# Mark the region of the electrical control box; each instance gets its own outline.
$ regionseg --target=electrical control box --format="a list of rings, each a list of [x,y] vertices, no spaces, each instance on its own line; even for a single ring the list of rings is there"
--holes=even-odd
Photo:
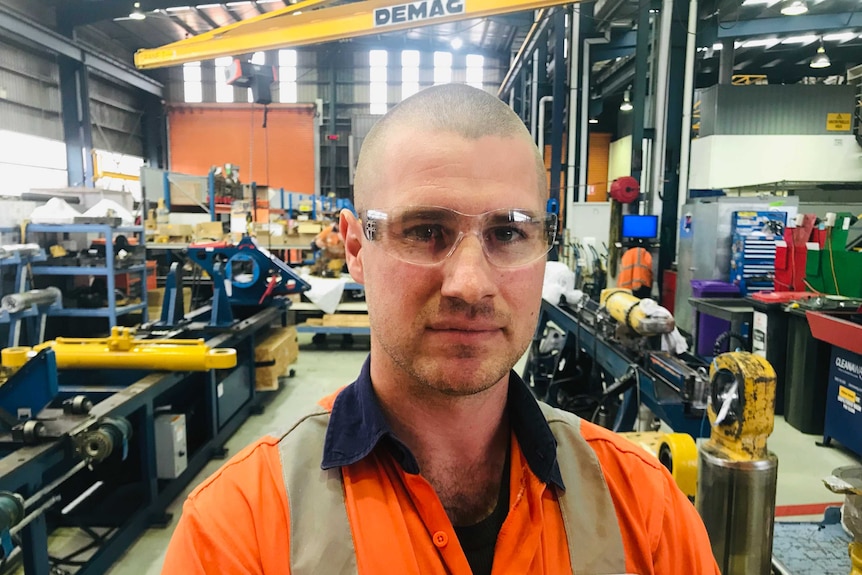
[[[155,416],[155,434],[157,469],[157,478],[162,479],[175,479],[187,468],[187,449],[186,420],[184,414],[165,413]]]

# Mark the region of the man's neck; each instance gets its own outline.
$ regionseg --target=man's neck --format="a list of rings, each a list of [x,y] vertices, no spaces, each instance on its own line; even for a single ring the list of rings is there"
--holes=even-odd
[[[454,525],[469,525],[484,519],[493,509],[499,493],[506,454],[509,447],[510,430],[506,407],[508,392],[508,376],[487,390],[468,396],[454,396],[420,390],[416,383],[401,381],[390,376],[375,378],[372,364],[372,382],[382,409],[393,432],[415,455],[422,474],[435,489]]]

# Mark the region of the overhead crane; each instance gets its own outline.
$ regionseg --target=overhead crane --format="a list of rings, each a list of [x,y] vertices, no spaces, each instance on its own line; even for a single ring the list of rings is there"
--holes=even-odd
[[[366,0],[330,7],[324,7],[332,0],[305,0],[298,3],[157,48],[139,50],[135,55],[135,65],[141,69],[150,69],[259,51],[294,47],[403,30],[417,27],[538,9],[572,3],[571,0],[421,0],[410,2],[399,0]]]

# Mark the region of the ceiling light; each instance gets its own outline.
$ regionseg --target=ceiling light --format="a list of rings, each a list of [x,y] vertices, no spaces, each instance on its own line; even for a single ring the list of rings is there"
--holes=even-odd
[[[785,44],[795,44],[793,43],[802,44],[809,44],[818,40],[818,36],[814,35],[805,35],[801,36],[794,36],[786,38],[780,43]]]
[[[832,41],[843,42],[851,40],[856,37],[856,32],[843,32],[839,33],[830,34],[823,36],[823,41]]]
[[[599,123],[598,119],[594,118],[590,118],[588,121],[589,124],[597,124]]]
[[[816,55],[812,59],[809,65],[812,69],[821,69],[829,67],[831,65],[831,61],[826,53],[824,48],[822,44],[818,47]]]
[[[779,43],[781,39],[772,38],[767,39],[760,39],[750,40],[743,43],[742,47],[746,48],[761,47],[765,47],[769,48]]]
[[[723,44],[721,43],[715,43],[712,45],[712,49],[715,51],[719,51],[723,49]]]
[[[451,40],[450,44],[453,50],[459,50],[463,45],[463,41],[460,37],[456,37]]]
[[[133,11],[129,14],[128,18],[132,20],[144,20],[146,17],[140,6],[140,2],[135,2],[133,5]]]
[[[620,111],[627,112],[632,110],[633,108],[630,97],[630,89],[626,89],[624,93],[624,97],[623,101],[620,106]]]
[[[804,14],[808,12],[808,8],[803,0],[793,0],[792,2],[788,2],[782,7],[780,11],[782,15],[791,16],[795,16]]]

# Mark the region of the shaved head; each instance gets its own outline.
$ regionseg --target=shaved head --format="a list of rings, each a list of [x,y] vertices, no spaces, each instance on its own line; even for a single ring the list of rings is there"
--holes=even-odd
[[[406,99],[383,116],[373,127],[363,141],[354,180],[354,202],[358,209],[366,209],[378,183],[377,173],[387,160],[387,145],[392,135],[405,128],[416,129],[426,132],[442,132],[454,134],[469,140],[474,140],[487,136],[520,139],[530,143],[535,154],[536,189],[542,199],[547,197],[546,178],[543,159],[521,119],[502,101],[485,91],[465,85],[455,84],[446,84],[427,88]]]

